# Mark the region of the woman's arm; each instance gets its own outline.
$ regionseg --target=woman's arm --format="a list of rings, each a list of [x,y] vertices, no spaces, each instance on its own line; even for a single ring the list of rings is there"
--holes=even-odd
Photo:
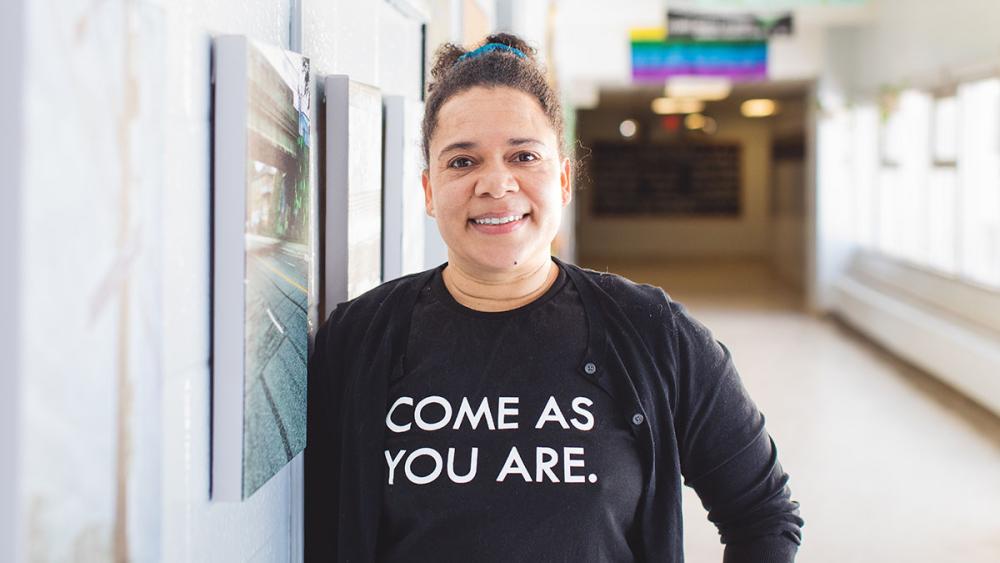
[[[337,431],[340,406],[336,389],[331,357],[336,359],[335,340],[332,335],[337,310],[318,329],[308,367],[307,400],[307,440],[304,463],[304,533],[305,537],[304,554],[305,561],[335,561],[337,557],[337,536],[339,512],[339,435]]]
[[[695,489],[726,546],[724,563],[777,563],[793,561],[801,540],[801,519],[797,502],[791,500],[787,483],[789,478],[778,462],[776,446],[764,427],[764,418],[747,393],[733,364],[729,350],[713,337],[709,329],[691,316],[681,303],[671,302],[677,353],[678,387],[675,422],[685,484]]]

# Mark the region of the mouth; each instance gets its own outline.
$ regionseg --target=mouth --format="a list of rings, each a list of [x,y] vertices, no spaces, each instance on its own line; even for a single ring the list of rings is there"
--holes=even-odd
[[[504,215],[488,214],[470,219],[469,222],[478,225],[504,225],[517,222],[522,220],[530,214],[525,213],[523,214],[508,214]]]

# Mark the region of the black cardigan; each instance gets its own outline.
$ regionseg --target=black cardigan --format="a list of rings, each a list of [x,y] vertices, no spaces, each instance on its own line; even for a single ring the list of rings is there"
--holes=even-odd
[[[776,447],[764,428],[764,419],[744,389],[727,348],[659,287],[635,283],[616,275],[587,270],[555,260],[564,267],[581,295],[588,321],[589,346],[579,365],[580,373],[608,391],[630,418],[644,464],[645,486],[637,516],[641,540],[639,562],[683,562],[681,482],[695,489],[726,546],[724,563],[777,563],[793,561],[801,538],[802,518],[786,484],[789,478],[777,461]],[[374,561],[385,471],[382,449],[388,382],[405,351],[411,315],[418,293],[431,277],[433,269],[387,282],[355,299],[338,305],[318,331],[309,365],[305,475],[305,560],[367,562]]]

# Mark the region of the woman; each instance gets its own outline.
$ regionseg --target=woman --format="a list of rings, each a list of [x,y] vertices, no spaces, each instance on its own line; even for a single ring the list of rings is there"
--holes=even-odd
[[[725,562],[793,561],[802,525],[762,417],[744,390],[726,348],[661,289],[566,264],[549,255],[563,208],[571,201],[570,162],[561,148],[562,124],[558,99],[523,40],[501,33],[470,53],[450,44],[438,51],[423,122],[426,206],[448,247],[448,263],[431,270],[391,281],[350,302],[340,304],[319,331],[310,365],[306,475],[306,553],[311,561],[682,561],[681,480],[696,489],[726,544]]]

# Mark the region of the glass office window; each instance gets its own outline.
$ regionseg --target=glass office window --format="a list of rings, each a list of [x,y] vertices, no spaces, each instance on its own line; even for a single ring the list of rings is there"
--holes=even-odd
[[[960,208],[960,221],[958,266],[960,274],[976,282],[1000,288],[1000,80],[995,78],[962,84],[959,88],[958,96],[960,105],[959,134],[957,162]]]
[[[935,98],[931,94],[917,90],[901,91],[888,107],[862,103],[851,109],[846,134],[841,133],[841,115],[828,115],[825,135],[830,141],[821,171],[828,185],[842,186],[849,196],[850,236],[857,245],[975,283],[1000,289],[1000,77],[962,83],[956,94]],[[846,161],[850,171],[845,179],[840,163]]]
[[[958,135],[959,113],[958,100],[956,96],[949,96],[936,99],[934,103],[933,148],[933,157],[936,162],[948,162],[953,163],[957,159],[958,149]]]
[[[925,229],[927,203],[926,184],[931,163],[930,146],[930,130],[932,119],[932,99],[929,94],[915,90],[906,90],[899,94],[893,107],[889,108],[882,138],[882,168],[879,185],[879,215],[880,249],[896,257],[919,263],[926,262],[927,246]]]
[[[878,207],[876,184],[879,172],[879,153],[878,149],[879,129],[879,110],[875,104],[862,104],[853,108],[851,118],[852,182],[854,210],[854,239],[861,247],[874,248],[876,239],[876,215]]]
[[[928,184],[927,261],[928,265],[945,273],[952,274],[957,273],[957,258],[956,254],[957,238],[956,224],[957,214],[957,189],[958,185],[956,168],[952,167],[936,167],[931,171]]]
[[[931,132],[933,101],[929,94],[915,90],[906,90],[900,94],[898,111],[899,141],[898,169],[899,173],[896,187],[899,197],[894,200],[898,208],[897,238],[899,242],[899,254],[902,258],[918,263],[927,263],[927,181],[931,165]]]
[[[899,239],[900,231],[898,227],[899,223],[899,207],[895,203],[899,200],[898,185],[898,168],[894,166],[883,166],[879,171],[877,187],[876,248],[886,254],[897,257],[901,255],[901,245]]]
[[[818,225],[824,236],[831,237],[841,240],[851,240],[854,231],[851,204],[853,198],[851,182],[851,154],[849,142],[850,124],[850,113],[843,106],[828,108],[818,122],[817,139],[817,163],[818,185],[817,198]]]
[[[953,275],[958,274],[957,261],[958,234],[956,229],[958,221],[958,175],[956,165],[958,153],[959,123],[959,99],[953,95],[935,99],[933,112],[932,149],[933,168],[928,179],[927,208],[927,262],[929,266],[942,272]]]

